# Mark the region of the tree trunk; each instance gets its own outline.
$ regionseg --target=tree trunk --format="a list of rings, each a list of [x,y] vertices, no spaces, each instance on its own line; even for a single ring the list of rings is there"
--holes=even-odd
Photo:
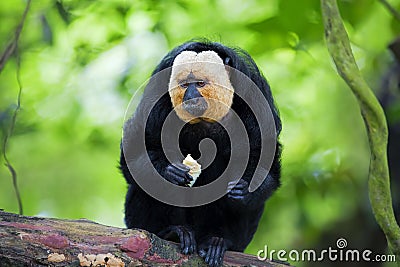
[[[155,235],[141,229],[124,229],[106,226],[85,219],[77,220],[68,220],[22,216],[0,211],[0,266],[108,266],[112,267],[127,266],[131,267],[136,266],[206,266],[202,258],[197,255],[185,255],[181,254],[177,245],[159,238]],[[254,256],[236,252],[226,252],[224,259],[224,266],[263,266],[267,267],[288,266],[284,264],[273,262],[269,260],[261,261]]]

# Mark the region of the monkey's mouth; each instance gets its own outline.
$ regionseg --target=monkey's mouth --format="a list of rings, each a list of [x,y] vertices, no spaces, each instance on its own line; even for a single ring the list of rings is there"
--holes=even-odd
[[[198,97],[200,98],[193,98],[186,101],[182,104],[184,110],[188,112],[190,114],[195,117],[199,117],[204,114],[208,107],[208,105],[204,98],[202,97]]]

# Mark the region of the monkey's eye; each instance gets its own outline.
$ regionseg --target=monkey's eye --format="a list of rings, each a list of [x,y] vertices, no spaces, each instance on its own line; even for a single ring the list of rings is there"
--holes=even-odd
[[[197,81],[196,84],[197,87],[204,87],[206,83],[203,81]]]
[[[179,84],[181,86],[179,87],[186,88],[188,87],[190,83],[186,82],[183,82]]]

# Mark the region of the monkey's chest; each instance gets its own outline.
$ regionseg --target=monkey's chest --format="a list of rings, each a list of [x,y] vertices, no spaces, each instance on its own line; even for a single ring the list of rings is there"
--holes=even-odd
[[[204,185],[213,181],[222,175],[228,164],[230,156],[231,148],[229,137],[223,128],[212,128],[188,127],[187,129],[183,128],[179,137],[179,142],[181,153],[185,156],[189,154],[202,165],[202,170],[201,174],[194,185],[196,186]]]

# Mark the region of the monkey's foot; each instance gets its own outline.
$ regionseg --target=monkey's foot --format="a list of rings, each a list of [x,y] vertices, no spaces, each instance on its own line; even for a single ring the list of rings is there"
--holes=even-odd
[[[238,200],[244,200],[245,196],[250,193],[249,192],[248,189],[249,185],[247,181],[243,179],[240,179],[237,183],[236,185],[235,182],[229,182],[228,185],[228,190],[227,197],[231,199]]]
[[[196,243],[194,235],[194,232],[190,229],[184,226],[170,226],[158,234],[159,237],[169,240],[176,234],[179,239],[180,243],[180,247],[183,254],[191,254],[196,251]]]
[[[224,254],[228,246],[227,241],[226,242],[223,238],[215,237],[211,237],[211,238],[201,245],[199,250],[198,253],[205,261],[210,267],[215,267],[222,266],[223,258],[224,258]]]
[[[176,185],[184,186],[188,186],[189,184],[193,179],[191,175],[189,174],[190,168],[185,165],[182,163],[174,163],[168,165],[165,170],[164,178],[170,182]]]

